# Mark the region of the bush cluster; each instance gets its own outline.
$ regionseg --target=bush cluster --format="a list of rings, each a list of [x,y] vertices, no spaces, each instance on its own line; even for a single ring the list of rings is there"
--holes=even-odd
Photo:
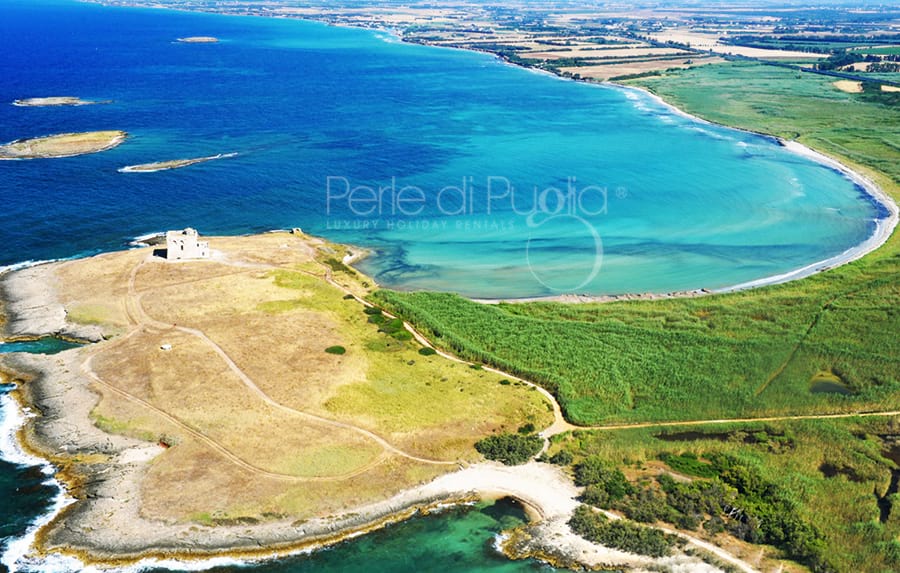
[[[501,462],[506,465],[522,465],[539,453],[543,446],[543,441],[538,435],[511,434],[507,433],[488,437],[478,441],[474,448],[488,459]]]
[[[626,520],[609,520],[601,513],[596,512],[586,505],[580,505],[575,511],[568,524],[574,532],[590,541],[624,551],[654,557],[663,557],[669,555],[674,547],[683,545],[684,541],[680,537],[662,532],[662,531],[633,523]]]
[[[620,511],[631,520],[644,523],[666,522],[687,530],[694,530],[701,526],[711,534],[725,531],[742,540],[776,546],[784,551],[789,557],[806,565],[815,572],[825,572],[833,570],[823,558],[824,538],[818,530],[800,517],[796,504],[772,483],[764,480],[754,468],[730,456],[719,454],[709,455],[710,463],[701,462],[694,455],[661,455],[666,462],[683,473],[705,474],[713,477],[682,483],[667,474],[658,475],[655,484],[637,485],[630,483],[621,472],[595,457],[590,457],[575,466],[576,484],[586,487],[580,500],[596,507]]]

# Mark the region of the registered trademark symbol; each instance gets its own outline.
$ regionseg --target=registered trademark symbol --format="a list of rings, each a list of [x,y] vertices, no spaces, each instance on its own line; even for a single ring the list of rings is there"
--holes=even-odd
[[[627,189],[622,187],[618,187],[620,188],[617,188],[615,193],[616,193],[617,198],[622,199],[627,198],[629,193]]]

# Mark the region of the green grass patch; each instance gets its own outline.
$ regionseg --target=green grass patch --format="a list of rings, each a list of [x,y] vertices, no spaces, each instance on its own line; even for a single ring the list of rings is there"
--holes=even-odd
[[[900,55],[900,46],[884,46],[886,47],[870,48],[861,48],[855,51],[865,54],[882,55]]]
[[[334,258],[326,258],[323,262],[327,265],[335,272],[343,272],[347,274],[352,276],[356,276],[357,274],[354,270],[349,267],[342,262]]]
[[[500,376],[470,370],[464,365],[443,359],[423,359],[419,346],[393,336],[399,333],[409,334],[402,327],[402,321],[386,318],[378,308],[367,311],[363,304],[343,299],[344,293],[315,276],[300,272],[276,271],[267,275],[280,286],[292,289],[283,296],[301,311],[314,310],[327,314],[341,335],[336,341],[347,352],[343,361],[351,366],[363,362],[366,374],[350,383],[340,385],[321,405],[331,417],[356,424],[363,420],[363,424],[415,454],[436,459],[477,459],[471,443],[495,431],[513,431],[524,423],[530,422],[541,428],[552,422],[552,415],[546,400],[520,388],[499,386]],[[367,320],[376,316],[385,320],[385,324],[373,325]],[[423,404],[440,404],[441,408],[423,407]]]
[[[714,467],[710,463],[699,460],[696,455],[690,452],[684,453],[677,455],[666,452],[659,458],[675,471],[686,475],[707,478],[717,477],[718,473]]]
[[[325,348],[325,352],[330,354],[337,355],[343,355],[347,352],[345,347],[337,345]]]
[[[582,424],[763,416],[900,407],[900,340],[892,334],[900,331],[899,276],[893,258],[877,258],[868,264],[855,264],[796,283],[726,295],[664,301],[574,305],[548,303],[481,305],[452,294],[379,292],[376,296],[442,347],[468,360],[480,361],[539,383],[557,396],[569,421]],[[818,371],[838,369],[853,395],[810,392],[810,381]]]

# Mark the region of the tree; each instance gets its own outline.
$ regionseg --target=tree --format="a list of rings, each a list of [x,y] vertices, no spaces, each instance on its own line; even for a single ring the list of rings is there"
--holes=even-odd
[[[475,449],[488,459],[501,462],[506,465],[520,465],[528,461],[540,452],[543,446],[543,441],[538,435],[508,434],[501,434],[480,440],[475,445]]]

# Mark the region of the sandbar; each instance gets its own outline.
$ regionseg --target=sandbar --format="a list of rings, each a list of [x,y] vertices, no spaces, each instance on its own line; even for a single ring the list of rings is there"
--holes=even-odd
[[[216,155],[196,158],[172,160],[142,164],[128,166],[118,169],[119,173],[151,172],[155,172],[176,169],[219,159],[234,157],[238,155],[237,153],[227,153]]]
[[[110,103],[108,100],[104,101],[86,100],[72,96],[55,96],[51,97],[25,98],[16,100],[11,104],[18,107],[47,107],[70,106],[75,106],[94,105]]]
[[[181,43],[216,43],[219,41],[218,38],[210,36],[194,36],[190,37],[178,38],[177,41]]]

